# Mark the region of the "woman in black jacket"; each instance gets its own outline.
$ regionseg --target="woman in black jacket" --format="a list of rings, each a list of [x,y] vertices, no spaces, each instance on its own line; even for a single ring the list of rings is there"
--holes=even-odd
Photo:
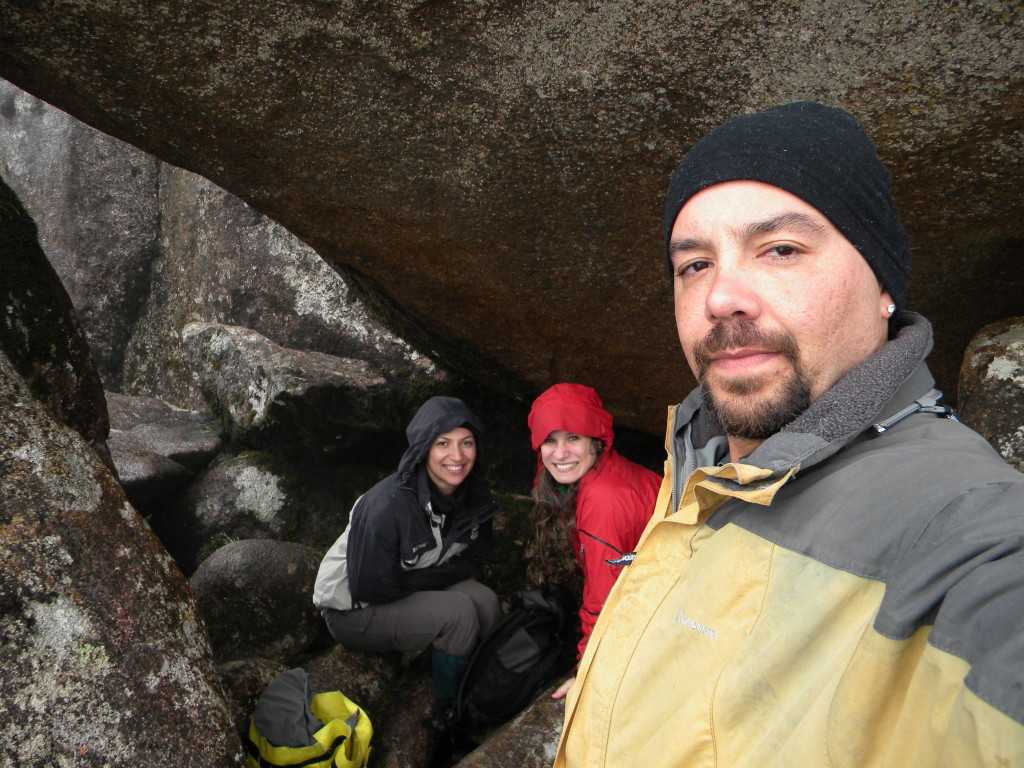
[[[409,445],[395,473],[381,481],[355,501],[346,530],[325,555],[318,573],[313,598],[335,640],[350,649],[372,651],[416,651],[431,646],[435,695],[440,702],[450,702],[471,650],[502,616],[496,593],[473,578],[492,550],[492,521],[500,508],[479,475],[473,472],[483,425],[460,399],[436,396],[423,404],[406,429]]]

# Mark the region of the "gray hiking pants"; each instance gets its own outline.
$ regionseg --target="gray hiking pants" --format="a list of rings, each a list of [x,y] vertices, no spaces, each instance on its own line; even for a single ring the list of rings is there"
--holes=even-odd
[[[323,616],[333,637],[347,648],[364,651],[413,651],[431,647],[443,653],[458,656],[468,655],[480,639],[490,631],[502,617],[499,599],[491,589],[474,580],[465,580],[442,590],[417,592],[396,601],[348,611],[323,610]]]

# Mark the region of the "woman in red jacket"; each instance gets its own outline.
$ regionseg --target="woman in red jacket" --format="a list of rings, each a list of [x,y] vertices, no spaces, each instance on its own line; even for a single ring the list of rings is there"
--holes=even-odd
[[[582,655],[598,615],[622,567],[628,564],[631,554],[653,511],[661,481],[658,475],[622,457],[613,450],[613,417],[604,408],[595,390],[579,384],[561,383],[551,387],[534,401],[528,419],[532,446],[538,453],[538,471],[532,494],[539,517],[565,521],[572,532],[573,546],[584,577],[582,606],[579,613],[583,633],[578,648],[578,659]],[[572,685],[574,678],[560,686],[552,698],[562,698]]]

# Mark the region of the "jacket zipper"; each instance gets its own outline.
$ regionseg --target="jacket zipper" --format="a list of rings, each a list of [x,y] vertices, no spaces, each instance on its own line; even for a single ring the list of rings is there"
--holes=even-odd
[[[951,407],[937,404],[942,395],[938,389],[932,389],[928,393],[894,415],[887,419],[873,424],[873,428],[880,434],[885,432],[897,423],[916,413],[930,413],[948,418],[959,422],[959,418]]]

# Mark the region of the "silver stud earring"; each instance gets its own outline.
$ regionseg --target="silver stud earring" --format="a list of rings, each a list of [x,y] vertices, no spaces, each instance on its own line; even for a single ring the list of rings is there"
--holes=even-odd
[[[888,314],[891,315],[896,311],[896,305],[894,304],[889,304],[887,308]]]

